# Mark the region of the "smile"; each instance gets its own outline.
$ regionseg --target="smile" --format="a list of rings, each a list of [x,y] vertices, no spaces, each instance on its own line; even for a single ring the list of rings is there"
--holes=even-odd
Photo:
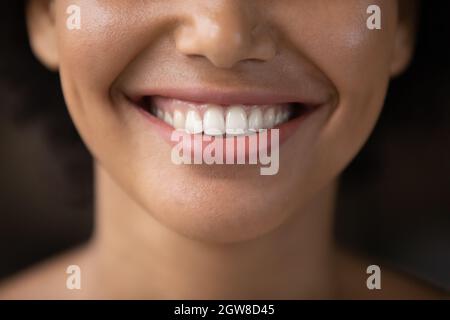
[[[289,122],[305,115],[313,109],[313,108],[300,103],[278,103],[256,104],[232,103],[234,104],[221,104],[210,102],[195,102],[175,98],[160,96],[142,96],[134,103],[150,115],[174,129],[183,131],[189,134],[212,136],[216,137],[221,136],[247,136],[256,134],[263,130],[278,128]]]
[[[316,122],[321,120],[328,114],[331,98],[327,86],[313,79],[308,86],[300,86],[295,90],[242,87],[238,89],[209,86],[197,86],[151,87],[146,80],[140,85],[133,85],[134,89],[124,89],[122,96],[126,104],[131,106],[140,122],[149,133],[158,135],[173,149],[181,143],[180,139],[174,139],[174,134],[178,137],[180,132],[183,141],[192,141],[183,147],[183,154],[200,157],[204,151],[220,145],[224,158],[229,157],[235,160],[241,156],[247,160],[256,155],[259,159],[273,150],[277,150],[299,131],[309,132]],[[272,140],[276,140],[274,146]]]

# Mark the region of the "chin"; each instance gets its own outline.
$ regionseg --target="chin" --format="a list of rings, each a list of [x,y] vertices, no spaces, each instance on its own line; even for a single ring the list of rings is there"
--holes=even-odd
[[[262,183],[260,175],[254,173],[255,179],[248,179],[249,171],[255,171],[255,169],[246,168],[238,169],[230,167],[202,168],[185,167],[177,169],[178,174],[171,179],[162,179],[169,182],[158,184],[159,192],[149,201],[144,202],[144,208],[161,224],[180,235],[198,241],[213,243],[229,244],[252,240],[266,235],[284,223],[288,218],[287,198],[289,198],[289,188],[284,188],[280,182],[280,177],[266,177]],[[243,178],[232,178],[224,171],[229,170],[238,171]]]

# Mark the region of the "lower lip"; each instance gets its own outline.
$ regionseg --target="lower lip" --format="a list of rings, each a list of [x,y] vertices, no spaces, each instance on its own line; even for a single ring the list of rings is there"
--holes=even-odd
[[[150,112],[138,105],[128,100],[143,118],[150,123],[152,127],[162,139],[172,147],[176,146],[180,142],[172,140],[172,135],[175,130],[174,128],[165,122],[151,114]],[[281,147],[297,130],[304,121],[313,113],[317,111],[320,107],[314,107],[314,108],[297,117],[274,128],[279,130],[279,146]],[[245,157],[248,158],[250,152],[248,147],[249,137],[247,136],[238,136],[234,137],[229,137],[223,138],[224,142],[228,139],[235,139],[235,145],[241,145],[241,143],[245,143]],[[271,148],[270,129],[269,131],[267,144],[266,147],[269,150],[259,150],[259,146],[256,151],[260,154],[260,152],[270,152]],[[201,150],[204,150],[204,148],[218,137],[214,137],[208,136],[208,138],[202,141],[203,143]],[[199,150],[194,150],[193,143],[191,143],[192,149],[187,151],[193,154]],[[186,134],[186,135],[191,137],[192,141],[194,141],[194,135]],[[198,137],[200,136],[205,137],[204,135],[195,135]],[[226,149],[225,149],[224,156],[226,156]],[[259,136],[259,133],[255,134]]]

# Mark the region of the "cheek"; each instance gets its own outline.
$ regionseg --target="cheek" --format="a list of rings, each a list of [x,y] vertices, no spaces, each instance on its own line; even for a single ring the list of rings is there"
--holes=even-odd
[[[150,30],[160,30],[157,19],[153,19],[151,14],[159,14],[149,9],[147,5],[142,9],[138,3],[131,5],[131,2],[117,1],[107,2],[86,0],[64,1],[56,2],[59,54],[60,52],[60,72],[64,93],[69,110],[75,123],[83,138],[94,154],[100,146],[104,149],[108,148],[108,141],[114,141],[119,143],[129,135],[130,131],[124,121],[124,112],[116,102],[112,89],[115,81],[131,60],[158,35]],[[65,25],[69,16],[65,11],[69,5],[78,5],[81,9],[81,30],[69,30]],[[103,140],[106,134],[110,138],[107,142]]]
[[[329,79],[335,87],[338,97],[337,106],[323,131],[314,150],[314,159],[321,159],[315,163],[324,170],[323,175],[328,177],[341,171],[359,151],[371,133],[381,111],[389,82],[391,62],[393,53],[395,29],[397,24],[397,2],[388,0],[368,1],[356,1],[352,0],[334,1],[318,1],[313,3],[305,0],[304,9],[299,1],[282,21],[296,21],[295,24],[291,23],[279,26],[299,55],[313,62]],[[370,4],[379,5],[382,11],[382,30],[368,30],[366,23],[368,18],[367,9]],[[308,16],[303,12],[308,9]]]
[[[341,97],[350,92],[357,93],[363,91],[371,91],[376,85],[389,78],[389,72],[394,42],[394,38],[397,21],[397,2],[389,0],[372,0],[368,1],[354,0],[333,1],[327,0],[316,0],[314,5],[308,1],[302,4],[293,5],[293,9],[287,13],[281,5],[278,14],[284,18],[277,21],[288,21],[280,29],[289,39],[297,50],[298,55],[304,56],[322,70],[335,86]],[[366,25],[368,17],[367,8],[373,4],[380,6],[382,14],[382,30],[369,30]]]
[[[83,81],[93,89],[104,89],[112,83],[133,59],[153,43],[160,35],[164,33],[171,21],[168,17],[168,9],[159,2],[151,3],[144,1],[137,2],[116,0],[102,1],[82,0],[74,1],[64,0],[56,4],[60,56],[62,66],[68,69],[78,77],[83,77]],[[65,11],[69,5],[77,5],[81,10],[81,30],[67,30],[66,25],[68,15]]]
[[[382,11],[382,30],[369,30],[366,25],[367,16],[366,11],[368,4],[357,9],[362,14],[342,21],[336,20],[334,30],[328,30],[330,39],[326,49],[322,51],[322,55],[317,54],[320,64],[335,85],[339,96],[339,103],[325,134],[328,134],[326,142],[331,146],[335,146],[331,150],[335,151],[337,155],[341,155],[341,161],[346,162],[358,152],[372,131],[384,104],[385,98],[391,75],[390,73],[395,40],[396,17],[397,17],[395,2],[378,1]],[[328,57],[323,55],[323,52],[329,52]]]
[[[116,17],[96,5],[97,1],[92,1],[90,5],[85,1],[61,1],[56,3],[59,57],[60,63],[60,74],[66,102],[73,119],[81,134],[89,146],[93,138],[101,135],[96,135],[96,130],[101,132],[101,127],[114,122],[104,120],[114,120],[115,111],[108,102],[110,101],[109,88],[113,79],[121,64],[118,31]],[[66,12],[66,8],[70,5],[77,5],[81,10],[81,30],[70,30],[65,26],[69,16]]]

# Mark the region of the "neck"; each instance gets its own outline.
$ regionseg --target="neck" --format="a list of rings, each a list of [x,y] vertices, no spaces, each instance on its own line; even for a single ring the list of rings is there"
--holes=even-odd
[[[209,299],[291,299],[331,297],[334,293],[333,283],[334,255],[332,234],[334,203],[337,182],[321,191],[311,203],[284,224],[268,234],[253,240],[240,243],[227,244],[207,243],[189,239],[167,228],[154,219],[119,187],[100,166],[96,166],[96,200],[97,230],[93,244],[96,257],[98,273],[96,277],[107,296],[113,298]]]

